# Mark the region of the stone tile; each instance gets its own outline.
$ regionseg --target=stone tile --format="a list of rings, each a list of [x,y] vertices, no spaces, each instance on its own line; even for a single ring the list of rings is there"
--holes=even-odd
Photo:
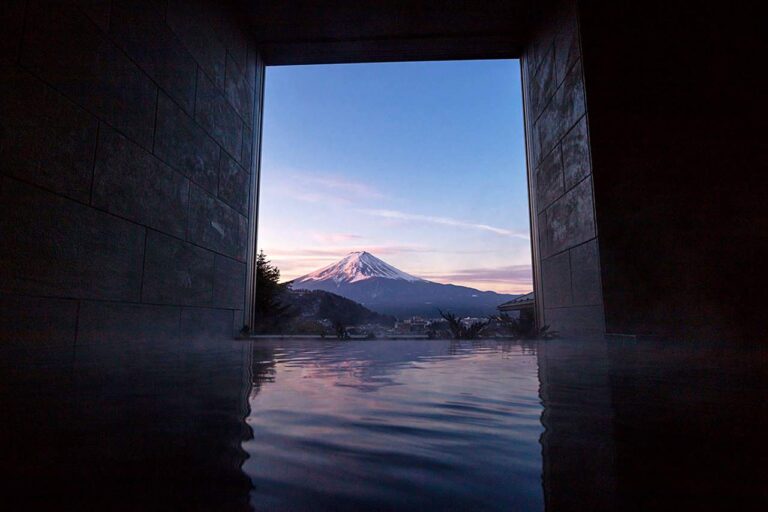
[[[231,158],[222,151],[220,162],[218,186],[218,197],[229,205],[237,210],[245,216],[248,212],[248,206],[250,175]]]
[[[203,73],[198,73],[197,101],[196,106],[195,119],[230,155],[239,155],[241,150],[243,123],[237,113],[211,81]]]
[[[233,15],[232,10],[222,3],[216,4],[218,22],[216,25],[216,31],[220,40],[223,42],[227,50],[228,58],[232,59],[242,71],[246,71],[247,61],[248,43],[249,39],[248,32],[248,27],[242,23],[242,19]]]
[[[559,199],[546,210],[546,226],[545,235],[547,239],[546,246],[548,250],[544,257],[554,254],[594,238],[596,234],[594,219],[593,200],[591,184],[591,179],[588,178]]]
[[[545,316],[544,323],[550,326],[550,330],[558,331],[561,336],[582,337],[591,337],[604,335],[605,331],[605,320],[602,306],[575,306],[561,308],[545,309]]]
[[[111,0],[76,0],[76,3],[85,13],[103,32],[109,31],[111,4]]]
[[[547,157],[542,160],[535,175],[536,195],[536,203],[537,211],[542,211],[556,199],[562,195],[564,191],[563,180],[563,172],[560,146],[558,145]]]
[[[530,91],[531,105],[534,119],[538,118],[544,108],[551,99],[555,92],[557,84],[555,77],[554,49],[550,48],[548,52],[543,56],[537,68],[536,73],[531,76],[530,87]]]
[[[240,262],[217,254],[215,260],[215,264],[213,294],[213,304],[217,307],[238,308],[242,309],[244,305],[246,272],[246,268],[245,264]]]
[[[226,96],[228,101],[235,109],[248,126],[252,126],[252,118],[251,114],[253,107],[254,92],[253,87],[247,80],[242,67],[237,64],[228,52],[226,64]]]
[[[190,194],[190,215],[188,233],[188,240],[207,248],[236,259],[244,260],[246,241],[246,228],[247,222],[244,217],[221,201],[210,195],[195,185],[191,185]]]
[[[565,2],[563,11],[558,16],[557,32],[554,39],[555,57],[555,73],[558,83],[562,82],[573,64],[579,59],[580,55],[579,39],[577,17],[575,2]]]
[[[14,67],[1,68],[2,76],[0,80],[0,167],[3,173],[31,182],[56,192],[84,202],[89,200],[98,121],[29,74]]]
[[[139,299],[145,233],[143,228],[132,223],[7,178],[2,177],[0,189],[0,230],[3,242],[0,254],[0,288],[6,292],[64,297],[135,301]]]
[[[565,186],[567,191],[591,173],[591,163],[587,130],[587,119],[585,115],[563,139],[562,144],[564,171]]]
[[[599,257],[599,250],[597,238],[593,240],[569,250],[571,266],[571,277],[573,292],[573,303],[579,305],[597,305],[602,304],[602,290]]]
[[[155,138],[154,152],[158,157],[194,182],[212,193],[216,192],[218,177],[219,146],[179,107],[161,91],[158,100],[157,127]]]
[[[159,84],[161,88],[192,116],[194,108],[197,63],[165,22],[165,3],[154,0],[113,0],[110,28],[110,33],[114,39],[142,69]]]
[[[170,342],[179,343],[180,308],[164,306],[85,301],[81,304],[77,339],[78,347],[77,364],[81,366],[90,363],[102,362],[115,364],[119,362],[128,362],[125,355],[138,345],[156,343],[160,346]]]
[[[238,243],[236,259],[242,261],[246,261],[247,257],[248,226],[248,219],[244,216],[238,216]]]
[[[246,79],[251,85],[255,87],[256,83],[256,78],[257,58],[258,50],[255,44],[249,40],[248,42],[246,66],[245,71]]]
[[[7,295],[0,295],[0,345],[8,343],[20,343],[29,344],[30,353],[41,352],[49,345],[65,345],[69,347],[70,364],[75,337],[77,320],[78,301],[74,300],[28,297]],[[44,356],[43,352],[36,356]]]
[[[244,311],[242,310],[233,310],[233,337],[236,338],[239,336],[245,324]]]
[[[541,272],[543,289],[544,308],[548,308],[568,306],[573,303],[571,280],[571,271],[568,251],[542,260]]]
[[[558,112],[557,118],[559,127],[558,134],[561,137],[567,133],[579,119],[583,117],[586,111],[586,105],[585,94],[582,77],[582,72],[580,63],[576,63],[573,67],[564,80],[559,91],[560,95],[556,95],[556,104]]]
[[[539,249],[542,258],[551,253],[549,246],[550,242],[548,234],[547,217],[546,210],[537,215],[537,229],[538,233]]]
[[[181,315],[181,334],[183,342],[226,340],[232,340],[233,311],[228,309],[194,308],[183,308]]]
[[[225,85],[225,73],[226,47],[217,34],[215,24],[210,12],[210,6],[203,0],[168,0],[167,23],[192,55],[196,61],[219,88],[223,89]]]
[[[560,86],[549,104],[534,125],[539,141],[538,151],[540,156],[548,153],[585,113],[586,109],[584,91],[581,75],[581,66],[577,63]]]
[[[157,89],[150,79],[101,33],[99,29],[76,7],[63,2],[57,3],[30,1],[23,45],[21,52],[21,63],[67,97],[117,128],[143,147],[151,149],[153,136]]]
[[[92,204],[129,219],[179,237],[184,237],[186,226],[189,182],[186,178],[161,162],[143,149],[108,127],[101,126],[96,159]]]
[[[7,399],[16,400],[20,398],[16,390],[32,394],[49,392],[53,385],[58,392],[64,392],[71,378],[77,325],[78,301],[46,298],[37,298],[0,295],[0,389],[4,396],[3,406],[8,406]],[[30,407],[28,403],[21,403],[22,407]],[[4,414],[11,412],[4,408]],[[47,415],[53,411],[46,411]],[[8,420],[6,415],[4,422]]]
[[[240,162],[244,169],[250,174],[252,166],[253,140],[253,133],[251,129],[247,127],[244,127],[243,132],[242,145],[240,157]]]
[[[142,302],[178,305],[211,305],[214,291],[214,254],[204,249],[160,233],[150,230],[147,235],[146,250],[142,290]]]
[[[0,63],[5,64],[15,64],[18,58],[22,35],[22,31],[24,24],[25,8],[26,0],[4,0],[2,7],[2,14],[0,17]]]

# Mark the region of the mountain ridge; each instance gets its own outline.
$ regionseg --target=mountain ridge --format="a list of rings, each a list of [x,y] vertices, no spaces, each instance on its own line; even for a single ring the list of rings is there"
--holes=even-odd
[[[483,316],[495,313],[498,305],[519,296],[512,294],[501,294],[490,291],[483,291],[460,285],[438,283],[419,278],[398,269],[366,251],[354,251],[337,262],[295,279],[291,283],[294,289],[319,290],[327,291],[345,297],[379,313],[401,317],[416,316],[438,317],[438,310],[446,310],[458,315]]]

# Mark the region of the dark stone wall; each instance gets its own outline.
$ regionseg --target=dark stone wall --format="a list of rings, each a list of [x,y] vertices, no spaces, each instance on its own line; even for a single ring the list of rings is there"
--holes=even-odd
[[[530,196],[534,244],[534,272],[540,322],[566,335],[601,335],[605,330],[595,209],[586,104],[577,15],[575,2],[565,1],[541,10],[529,44],[526,48],[522,60],[528,145]]]
[[[37,305],[24,314],[44,318],[64,316],[63,324],[79,325],[83,300],[145,305],[142,310],[195,307],[206,315],[230,336],[242,325],[254,113],[255,53],[237,14],[219,2],[179,2],[171,0],[57,1],[4,1],[0,42],[0,183],[0,291],[7,300],[26,296]],[[20,337],[20,326],[32,320],[7,319],[2,326],[3,336]],[[61,309],[62,300],[77,307]]]
[[[232,339],[242,325],[254,113],[255,53],[236,15],[218,2],[180,2],[160,0],[64,1],[3,1],[0,31],[0,408],[4,416],[0,432],[5,447],[0,468],[4,503],[11,508],[247,510],[250,484],[239,468],[245,457],[239,443],[248,435],[243,421],[246,403],[248,346]]]
[[[765,263],[768,259],[768,182],[765,171],[765,94],[768,84],[758,58],[768,50],[757,3],[729,6],[713,3],[695,6],[674,2],[619,2],[581,1],[580,8],[583,55],[587,95],[605,312],[608,332],[676,338],[713,339],[765,338],[763,320],[768,294]]]

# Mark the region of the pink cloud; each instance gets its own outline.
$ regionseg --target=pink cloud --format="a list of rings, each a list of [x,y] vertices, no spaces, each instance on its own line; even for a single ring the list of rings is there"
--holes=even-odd
[[[346,233],[315,233],[311,235],[311,238],[317,242],[325,244],[332,244],[351,241],[352,240],[360,240],[366,238],[361,235],[352,234]]]

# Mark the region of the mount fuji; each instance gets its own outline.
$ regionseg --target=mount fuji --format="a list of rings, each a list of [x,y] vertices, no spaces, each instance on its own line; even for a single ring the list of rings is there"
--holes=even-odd
[[[402,271],[367,252],[362,251],[351,253],[335,263],[291,281],[293,290],[321,290],[334,293],[360,303],[366,307],[377,312],[401,317],[415,316],[436,317],[439,309],[459,315],[481,316],[495,313],[498,305],[518,296],[487,291],[482,291],[468,287],[438,283],[422,279]]]

